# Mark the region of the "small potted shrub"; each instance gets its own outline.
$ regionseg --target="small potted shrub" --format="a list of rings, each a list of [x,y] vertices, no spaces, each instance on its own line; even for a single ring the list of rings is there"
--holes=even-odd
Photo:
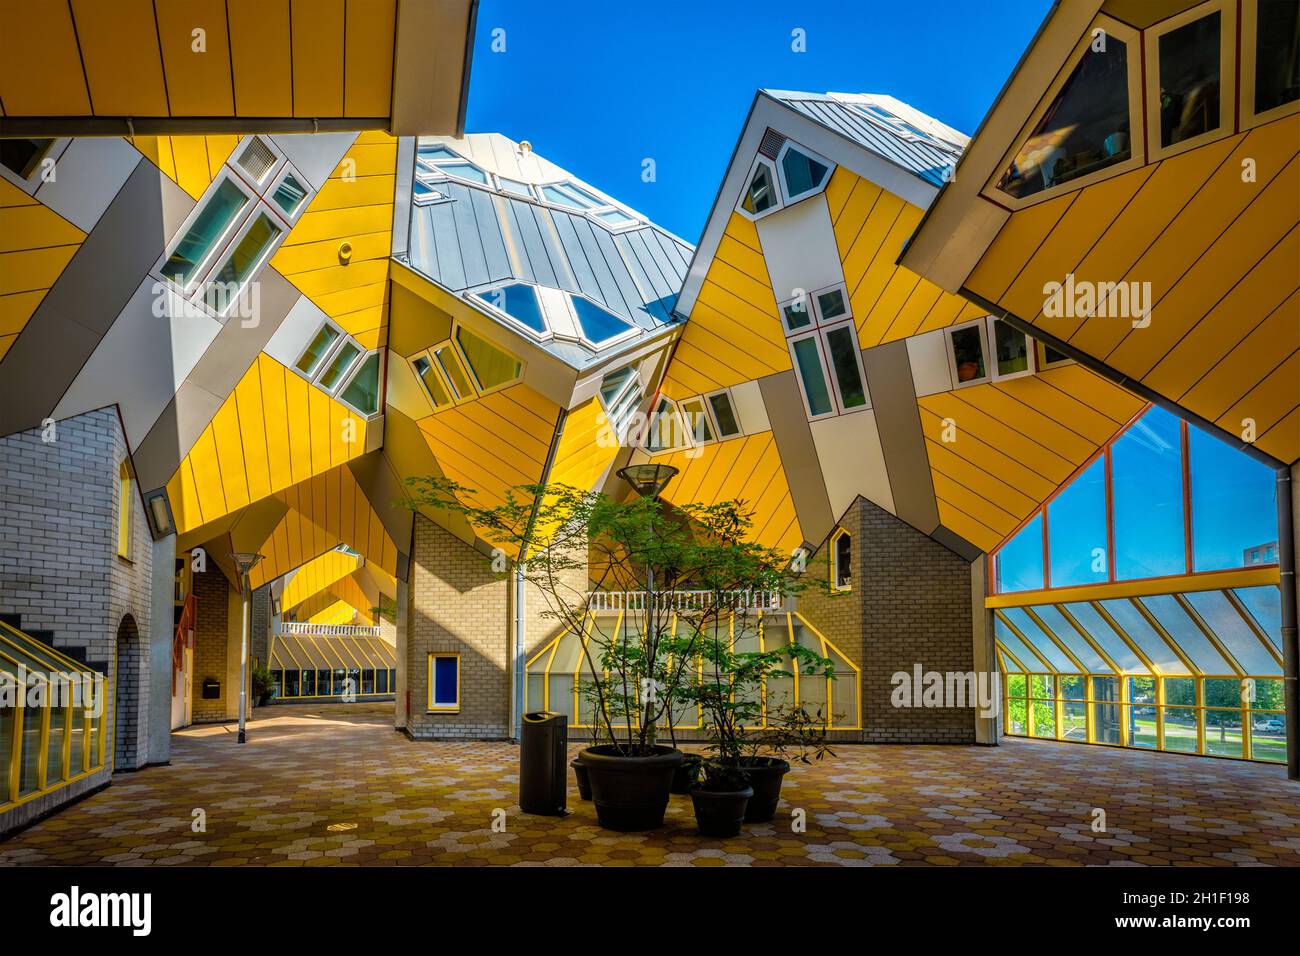
[[[791,768],[788,756],[805,765],[834,755],[826,741],[827,723],[820,708],[811,716],[803,707],[782,704],[768,710],[766,717],[767,728],[745,740],[745,750],[740,759],[740,766],[746,773],[754,793],[746,809],[745,823],[769,822],[774,818],[779,802],[783,778]]]
[[[748,803],[754,792],[747,779],[747,775],[733,759],[712,758],[702,761],[700,768],[703,776],[690,789],[698,830],[701,835],[720,838],[736,837],[740,832]]]
[[[250,680],[252,688],[252,695],[258,706],[266,705],[274,696],[276,688],[270,670],[261,664],[255,664],[252,668],[250,674]]]

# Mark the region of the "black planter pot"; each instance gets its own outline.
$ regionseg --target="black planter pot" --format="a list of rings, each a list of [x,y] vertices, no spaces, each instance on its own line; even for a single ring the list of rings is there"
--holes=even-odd
[[[780,793],[784,775],[790,771],[790,764],[784,759],[772,757],[753,757],[742,760],[741,767],[746,773],[753,791],[753,796],[749,801],[744,817],[745,823],[756,823],[769,822],[774,818],[780,798]]]
[[[688,794],[697,781],[702,761],[701,757],[696,754],[686,754],[683,761],[674,772],[671,788],[671,794]]]
[[[708,791],[697,786],[690,790],[696,818],[698,831],[701,835],[720,838],[737,837],[746,818],[746,809],[755,792],[752,786],[740,791]]]
[[[581,756],[573,760],[570,765],[574,772],[580,798],[585,801],[590,801],[592,798],[591,788],[586,768],[581,761]]]
[[[684,753],[667,746],[656,746],[652,754],[644,756],[623,756],[619,747],[612,745],[599,745],[582,750],[579,759],[586,770],[599,824],[605,828],[624,832],[648,830],[662,826],[674,772],[684,758]]]

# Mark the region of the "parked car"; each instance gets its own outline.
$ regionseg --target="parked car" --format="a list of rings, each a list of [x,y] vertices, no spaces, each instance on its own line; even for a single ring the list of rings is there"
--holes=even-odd
[[[1253,723],[1253,728],[1256,732],[1267,733],[1274,733],[1279,734],[1284,732],[1285,727],[1283,718],[1275,716],[1257,720]]]

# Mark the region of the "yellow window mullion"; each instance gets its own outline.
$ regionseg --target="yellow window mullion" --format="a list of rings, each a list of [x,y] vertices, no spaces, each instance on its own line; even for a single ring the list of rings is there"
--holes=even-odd
[[[48,754],[48,742],[51,714],[48,697],[49,690],[47,681],[47,697],[46,706],[41,709],[41,729],[38,747],[38,763],[37,790],[43,790],[47,787]]]

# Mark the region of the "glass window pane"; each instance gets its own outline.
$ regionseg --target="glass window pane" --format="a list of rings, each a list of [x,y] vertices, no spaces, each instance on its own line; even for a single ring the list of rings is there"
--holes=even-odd
[[[1242,680],[1233,678],[1208,678],[1203,681],[1206,707],[1215,708],[1242,709],[1244,697],[1255,690],[1255,684],[1245,684]]]
[[[86,756],[85,711],[79,707],[74,710],[69,732],[70,736],[69,776],[75,776],[84,772],[84,763]],[[7,763],[0,756],[0,767],[8,767]],[[0,792],[0,802],[4,795]],[[0,784],[1,792],[4,784]]]
[[[1300,94],[1300,5],[1292,0],[1259,0],[1256,35],[1255,91],[1254,112],[1260,113],[1296,100]]]
[[[570,295],[574,310],[583,335],[589,341],[598,346],[629,331],[633,326],[606,309],[580,296]]]
[[[434,659],[433,700],[434,706],[455,706],[458,701],[458,659],[454,657],[438,657]]]
[[[1028,703],[1032,709],[1032,736],[1036,738],[1056,739],[1056,729],[1055,725],[1056,705],[1055,701],[1049,700],[1032,700]]]
[[[476,166],[463,162],[451,162],[439,164],[439,168],[445,172],[458,177],[482,184],[486,184],[488,180],[487,174]]]
[[[852,575],[851,571],[852,563],[852,537],[848,533],[839,535],[835,540],[834,553],[834,581],[836,587],[845,588],[851,585]]]
[[[1073,480],[1048,506],[1048,544],[1051,566],[1051,583],[1054,588],[1103,582],[1108,580],[1105,471],[1105,458],[1099,457]]]
[[[998,188],[1014,197],[1023,198],[1048,188],[1092,173],[1128,159],[1131,154],[1129,112],[1127,46],[1115,36],[1107,35],[1104,51],[1095,50],[1090,46],[998,184]]]
[[[1079,669],[1026,612],[1024,608],[1007,608],[1002,611],[1010,622],[1033,647],[1039,655],[1050,663],[1055,671],[1062,673],[1078,673]]]
[[[697,442],[708,442],[714,440],[712,429],[708,416],[705,411],[703,401],[699,399],[694,399],[682,403],[681,407],[689,432]]]
[[[263,213],[258,215],[254,223],[237,243],[225,262],[213,275],[212,282],[226,284],[232,288],[244,284],[262,261],[264,253],[282,232],[281,228],[273,222],[270,217]],[[226,291],[227,296],[231,296],[231,291]]]
[[[479,299],[517,320],[528,328],[540,334],[547,332],[547,327],[536,292],[533,287],[520,283],[514,283],[475,294]]]
[[[434,356],[451,385],[458,398],[472,397],[474,393],[459,362],[449,345],[445,345],[434,350]]]
[[[285,670],[285,697],[296,697],[300,696],[301,684],[301,674],[299,670]]]
[[[752,215],[766,211],[774,207],[777,201],[771,170],[767,165],[760,163],[757,167],[742,201],[742,208]]]
[[[313,375],[320,363],[341,334],[338,330],[331,326],[325,324],[312,340],[308,347],[302,354],[296,365],[298,370],[309,376]]]
[[[1121,743],[1120,727],[1122,718],[1120,704],[1112,702],[1118,700],[1118,685],[1114,678],[1106,678],[1107,686],[1099,689],[1095,686],[1099,679],[1094,679],[1094,698],[1099,701],[1091,705],[1094,742],[1099,743],[1117,745]]]
[[[315,696],[317,692],[316,672],[313,668],[301,671],[301,696]]]
[[[426,358],[422,356],[415,359],[413,365],[418,375],[428,391],[429,396],[435,407],[442,407],[450,403],[451,399],[441,380],[435,371],[431,362]]]
[[[328,669],[318,669],[315,671],[317,692],[319,696],[330,696],[331,692],[331,671]]]
[[[738,434],[740,430],[728,393],[723,392],[708,397],[715,417],[721,437],[728,437]]]
[[[811,325],[813,320],[811,311],[808,307],[806,299],[800,298],[782,306],[782,312],[787,332],[793,332]]]
[[[1044,665],[1031,649],[999,616],[995,615],[994,620],[995,635],[999,644],[1023,666],[1031,670],[1041,669]]]
[[[1082,702],[1067,701],[1059,705],[1061,709],[1061,735],[1060,739],[1079,742],[1087,742],[1087,715],[1088,705]]]
[[[1160,672],[1167,674],[1189,674],[1189,671],[1166,642],[1128,599],[1109,599],[1100,602],[1133,642]]]
[[[1073,618],[1087,631],[1088,635],[1125,674],[1147,674],[1147,667],[1119,637],[1092,605],[1080,603],[1063,605]]]
[[[617,226],[624,225],[638,221],[617,208],[611,208],[595,214],[598,219],[611,225]]]
[[[1187,614],[1172,595],[1157,595],[1140,598],[1141,603],[1155,618],[1181,651],[1203,674],[1228,674],[1234,672],[1196,624]]]
[[[1282,673],[1279,665],[1222,592],[1218,591],[1186,593],[1185,598],[1245,672],[1250,675],[1265,675]]]
[[[1043,589],[1044,584],[1042,525],[1042,516],[1038,514],[998,550],[996,557],[997,591],[1001,593]]]
[[[371,415],[378,411],[379,399],[379,374],[380,352],[374,352],[369,354],[340,396],[341,400],[365,415]]]
[[[826,322],[847,314],[847,307],[844,290],[839,288],[817,294],[817,306],[821,322]]]
[[[1276,480],[1271,469],[1197,427],[1191,425],[1189,433],[1193,567],[1196,572],[1277,563],[1277,541]]]
[[[1027,735],[1027,702],[1022,699],[1011,699],[1008,704],[1008,712],[1005,727],[1006,732],[1012,735],[1023,736]]]
[[[592,203],[588,202],[576,194],[564,188],[558,184],[549,184],[540,187],[540,191],[544,199],[552,203],[570,208],[584,211],[591,207]]]
[[[1243,747],[1242,716],[1240,712],[1221,710],[1205,710],[1205,753],[1220,756],[1242,757],[1244,753]]]
[[[993,324],[995,349],[998,374],[1005,376],[1029,370],[1029,344],[1025,334],[1000,320],[995,320]]]
[[[979,325],[972,325],[964,328],[951,330],[949,336],[958,382],[974,382],[984,380],[987,376],[983,348],[983,341]]]
[[[292,174],[286,174],[272,194],[273,201],[288,215],[292,217],[301,205],[307,194],[307,188]]]
[[[446,147],[440,144],[433,145],[420,145],[417,151],[420,158],[432,161],[441,160],[459,160],[462,158]]]
[[[1084,666],[1089,673],[1107,673],[1112,671],[1111,667],[1092,647],[1067,620],[1055,605],[1043,605],[1032,608],[1038,617]]]
[[[1177,678],[1163,678],[1165,704],[1181,706],[1197,706],[1196,691],[1197,679],[1190,677],[1181,677]]]
[[[218,241],[249,201],[248,197],[228,179],[222,179],[175,249],[162,266],[161,274],[186,287],[195,278],[200,266],[214,250]]]
[[[35,170],[53,142],[53,139],[30,139],[26,138],[12,139],[0,139],[0,165],[4,165],[22,179],[28,178]],[[0,801],[5,796],[0,792]]]
[[[1186,571],[1183,517],[1182,464],[1179,419],[1161,408],[1153,407],[1112,446],[1113,509],[1116,574],[1118,581],[1181,574]]]
[[[789,148],[785,152],[781,162],[788,194],[792,197],[797,197],[820,186],[825,179],[829,171],[827,166],[794,148]]]
[[[1082,675],[1062,675],[1057,680],[1057,696],[1062,699],[1069,700],[1085,700],[1087,678]]]
[[[1163,712],[1163,748],[1172,751],[1194,753],[1198,751],[1198,729],[1197,712],[1194,708],[1180,707],[1164,707]]]
[[[1010,697],[1022,698],[1027,696],[1027,677],[1021,674],[1010,675],[1007,679],[1007,692]]]
[[[456,339],[481,390],[488,390],[518,379],[522,371],[522,363],[512,355],[485,340],[462,326],[457,328]]]
[[[834,410],[822,368],[818,347],[814,338],[805,338],[792,343],[792,347],[802,383],[810,414],[814,416],[828,414]]]
[[[1281,596],[1280,587],[1267,585],[1258,587],[1234,589],[1233,593],[1242,603],[1268,638],[1275,648],[1281,651]]]
[[[845,410],[866,406],[866,393],[858,364],[856,331],[850,326],[844,326],[825,333],[826,340],[842,406]]]
[[[28,708],[24,710],[21,743],[19,797],[36,791],[39,783],[38,776],[40,749],[42,711],[38,709]]]
[[[1285,710],[1284,693],[1284,681],[1277,679],[1255,679],[1243,682],[1243,695],[1246,699],[1250,708],[1256,710]]]
[[[322,388],[332,391],[341,380],[361,351],[360,346],[352,341],[347,341],[337,351],[327,368],[318,381]]]
[[[1252,725],[1250,746],[1252,759],[1276,762],[1286,762],[1286,744],[1285,723],[1282,713],[1252,715]]]
[[[1160,124],[1162,146],[1169,146],[1218,128],[1220,109],[1220,46],[1221,12],[1217,11],[1166,33],[1159,38]]]
[[[1056,695],[1054,679],[1051,675],[1030,675],[1030,696],[1039,699],[1055,699]]]

